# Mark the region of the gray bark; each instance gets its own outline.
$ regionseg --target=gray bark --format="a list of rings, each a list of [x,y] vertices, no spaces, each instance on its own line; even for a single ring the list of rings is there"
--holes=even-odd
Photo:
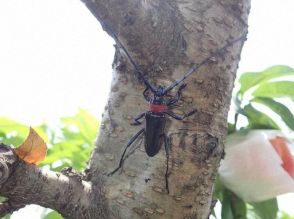
[[[219,163],[223,155],[223,141],[226,135],[227,117],[233,85],[240,55],[242,43],[230,47],[221,56],[215,57],[215,62],[205,66],[195,73],[186,81],[188,85],[184,92],[180,107],[177,112],[182,113],[197,108],[197,114],[185,122],[172,121],[166,131],[171,139],[171,157],[170,194],[166,194],[164,177],[165,171],[165,156],[163,152],[152,158],[148,158],[142,146],[133,152],[125,162],[122,172],[106,179],[105,186],[108,190],[107,196],[111,213],[117,218],[207,218],[210,211],[211,198],[213,185]],[[114,1],[83,1],[108,32],[108,25],[112,28],[137,63],[153,83],[168,86],[173,81],[178,79],[195,63],[199,63],[214,51],[231,41],[245,34],[247,30],[247,18],[249,10],[249,1],[218,1],[214,0],[168,1],[138,1],[134,0]],[[148,107],[142,95],[144,88],[138,81],[134,73],[134,69],[123,52],[117,47],[115,59],[113,65],[113,78],[111,91],[109,95],[109,103],[105,112],[96,149],[93,153],[90,163],[90,171],[93,180],[102,177],[96,173],[106,174],[116,167],[122,152],[130,137],[136,133],[141,128],[129,126],[133,117],[146,110]],[[151,180],[145,183],[145,178]]]
[[[28,164],[19,159],[10,147],[0,144],[0,192],[1,196],[8,197],[6,201],[0,205],[0,216],[10,213],[23,207],[28,204],[38,204],[44,207],[54,209],[67,218],[91,218],[99,213],[102,216],[107,214],[107,201],[106,203],[103,187],[92,187],[90,182],[84,180],[84,176],[76,173],[70,169],[61,173],[57,173],[49,171],[42,171],[34,165]],[[97,203],[99,205],[93,205],[93,202]]]
[[[178,108],[173,112],[182,113],[197,109],[197,114],[183,122],[170,120],[166,132],[170,138],[171,147],[170,174],[170,193],[166,194],[164,177],[165,171],[165,156],[163,150],[152,159],[147,156],[140,141],[126,160],[122,171],[110,177],[106,175],[116,167],[126,143],[141,127],[129,125],[131,121],[138,113],[148,110],[148,105],[145,101],[142,94],[144,87],[134,73],[134,69],[121,49],[117,45],[113,66],[113,79],[108,102],[101,125],[100,134],[86,170],[85,175],[81,176],[70,171],[65,174],[42,172],[35,166],[28,165],[17,159],[13,153],[7,158],[7,151],[12,152],[11,149],[5,149],[0,163],[7,167],[2,169],[0,194],[9,200],[0,206],[0,213],[16,210],[26,204],[34,203],[57,210],[65,217],[70,218],[193,218],[207,219],[209,215],[212,201],[213,186],[220,160],[223,156],[223,142],[226,135],[227,118],[233,85],[243,42],[239,42],[228,48],[211,62],[200,69],[185,81],[188,85],[184,92]],[[198,63],[229,42],[247,34],[247,20],[250,4],[249,0],[236,1],[232,0],[167,0],[163,1],[147,0],[82,0],[89,9],[111,35],[107,27],[111,27],[150,81],[155,84],[167,86],[182,76],[193,64]]]

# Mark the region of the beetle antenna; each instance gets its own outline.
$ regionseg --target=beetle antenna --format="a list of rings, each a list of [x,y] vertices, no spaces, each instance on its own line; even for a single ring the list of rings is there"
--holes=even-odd
[[[167,93],[175,87],[177,86],[187,78],[194,72],[196,71],[202,66],[206,64],[210,61],[212,57],[217,56],[223,52],[224,50],[238,42],[242,40],[244,41],[247,39],[246,36],[242,36],[232,41],[227,43],[226,45],[219,49],[210,56],[202,61],[198,64],[194,64],[184,75],[183,77],[175,82],[165,89],[163,94],[165,95]]]
[[[124,52],[135,69],[135,71],[136,75],[139,80],[143,80],[143,81],[146,86],[150,88],[153,93],[156,92],[157,89],[144,77],[144,73],[140,70],[138,66],[133,59],[119,39],[115,32],[114,32],[110,26],[104,23],[103,22],[104,27],[109,30],[109,31],[115,40],[116,42],[119,46]]]

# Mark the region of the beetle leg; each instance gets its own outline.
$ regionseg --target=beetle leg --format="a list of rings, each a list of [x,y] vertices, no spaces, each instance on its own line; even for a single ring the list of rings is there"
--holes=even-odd
[[[181,97],[181,93],[184,88],[185,88],[187,84],[182,84],[179,88],[176,94],[175,98],[172,98],[167,102],[167,106],[169,106],[173,105],[178,102]]]
[[[163,136],[164,140],[164,144],[166,155],[166,171],[165,175],[166,187],[167,192],[169,195],[169,185],[168,181],[169,173],[169,151],[170,147],[168,142],[168,138],[166,134],[164,132]]]
[[[150,100],[150,98],[147,93],[149,89],[149,87],[145,87],[147,88],[143,91],[143,95],[146,101],[149,102]]]
[[[185,119],[185,118],[190,116],[196,113],[197,111],[197,109],[196,109],[192,110],[192,111],[188,113],[183,115],[184,116],[176,114],[172,112],[163,112],[166,114],[177,120],[181,120]]]
[[[145,116],[146,112],[144,112],[138,115],[138,116],[134,118],[134,122],[131,123],[131,125],[140,125],[141,123],[139,120]]]
[[[143,133],[144,133],[144,128],[142,129],[135,135],[130,139],[124,150],[120,160],[119,163],[118,167],[111,172],[107,174],[109,175],[107,176],[111,176],[112,175],[122,167],[124,161],[124,157],[127,150],[138,137]]]
[[[170,100],[169,98],[167,105],[168,107],[172,106],[177,103],[180,98],[171,98]]]

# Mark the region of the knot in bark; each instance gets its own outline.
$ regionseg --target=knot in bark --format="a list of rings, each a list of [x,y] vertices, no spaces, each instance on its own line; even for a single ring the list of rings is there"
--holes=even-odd
[[[17,158],[12,149],[9,147],[3,144],[0,144],[0,186],[7,180],[10,174],[12,165],[14,164],[17,159]]]

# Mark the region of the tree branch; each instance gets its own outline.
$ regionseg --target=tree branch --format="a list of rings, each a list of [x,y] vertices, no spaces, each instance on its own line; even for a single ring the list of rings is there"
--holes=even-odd
[[[26,206],[23,204],[19,204],[11,200],[8,200],[2,203],[0,203],[0,217],[4,217],[5,215],[10,213],[10,214]]]
[[[0,215],[16,210],[28,204],[38,204],[44,207],[54,209],[67,218],[93,218],[93,212],[104,212],[101,216],[101,218],[107,218],[107,211],[105,212],[107,208],[107,204],[104,197],[103,182],[100,183],[99,188],[92,189],[91,183],[84,181],[82,177],[71,172],[67,171],[68,176],[50,171],[44,171],[38,168],[37,166],[28,164],[19,159],[10,147],[0,144],[0,165],[5,168],[1,168],[0,189],[0,194],[9,200],[0,205]]]

